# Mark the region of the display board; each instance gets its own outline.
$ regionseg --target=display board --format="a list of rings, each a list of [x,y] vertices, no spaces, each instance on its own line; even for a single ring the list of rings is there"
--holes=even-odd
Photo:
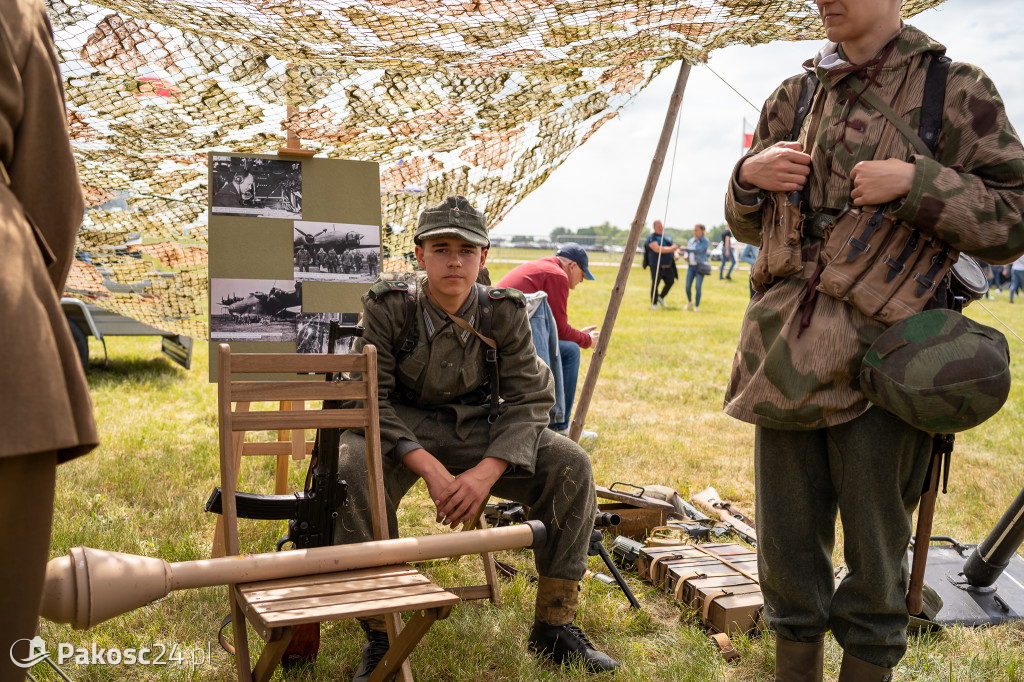
[[[227,341],[235,352],[326,352],[330,321],[353,326],[361,309],[360,299],[378,275],[381,261],[381,220],[379,167],[372,162],[213,152],[209,154],[209,312],[211,380],[215,380],[215,346]]]

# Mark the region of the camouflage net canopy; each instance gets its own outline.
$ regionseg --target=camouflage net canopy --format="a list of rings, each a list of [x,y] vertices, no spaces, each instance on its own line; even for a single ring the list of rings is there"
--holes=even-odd
[[[274,153],[290,130],[321,156],[376,161],[381,166],[381,194],[388,270],[402,267],[419,211],[450,193],[464,194],[496,224],[663,69],[678,60],[704,62],[711,50],[728,45],[821,37],[814,2],[779,0],[386,0],[126,0],[111,1],[47,0],[65,80],[70,130],[88,206],[67,292],[162,329],[202,339],[207,337],[207,151]],[[908,17],[942,0],[906,0],[902,10]]]

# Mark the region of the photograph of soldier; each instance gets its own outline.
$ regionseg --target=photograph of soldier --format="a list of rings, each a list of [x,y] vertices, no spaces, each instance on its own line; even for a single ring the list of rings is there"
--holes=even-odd
[[[296,221],[293,226],[294,269],[295,279],[352,283],[374,283],[379,271],[379,254],[381,241],[380,228],[376,226],[351,224]]]
[[[301,313],[297,318],[296,353],[330,353],[341,354],[350,352],[355,336],[352,332],[358,321],[359,313]],[[330,331],[330,326],[333,321],[339,325],[339,334],[336,339],[333,351],[329,349]]]
[[[212,192],[211,209],[214,214],[271,218],[302,219],[301,162],[293,161],[222,155],[214,155],[211,160],[212,172]]]
[[[212,339],[230,340],[294,341],[296,337],[296,320],[301,311],[301,282],[274,280],[242,279],[211,279],[211,290],[210,333]]]

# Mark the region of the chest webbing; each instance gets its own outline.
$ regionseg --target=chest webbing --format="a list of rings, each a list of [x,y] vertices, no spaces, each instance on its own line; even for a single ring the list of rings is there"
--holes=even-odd
[[[456,398],[453,402],[463,404],[476,404],[483,399],[488,399],[490,407],[488,420],[491,424],[497,419],[499,403],[499,373],[498,354],[496,346],[491,338],[494,303],[489,296],[489,288],[482,284],[475,283],[480,319],[480,328],[479,333],[460,318],[446,313],[453,323],[471,332],[481,339],[485,366],[488,371],[488,378],[486,382],[472,391]],[[396,363],[414,350],[418,342],[417,307],[417,292],[415,284],[411,284],[405,292],[406,314],[398,337]]]

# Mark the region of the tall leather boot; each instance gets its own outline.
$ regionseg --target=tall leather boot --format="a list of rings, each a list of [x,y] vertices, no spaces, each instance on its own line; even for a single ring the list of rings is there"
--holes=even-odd
[[[838,682],[891,682],[893,678],[893,670],[872,664],[855,657],[844,651]]]
[[[822,682],[823,676],[824,642],[796,642],[776,637],[775,682]]]

